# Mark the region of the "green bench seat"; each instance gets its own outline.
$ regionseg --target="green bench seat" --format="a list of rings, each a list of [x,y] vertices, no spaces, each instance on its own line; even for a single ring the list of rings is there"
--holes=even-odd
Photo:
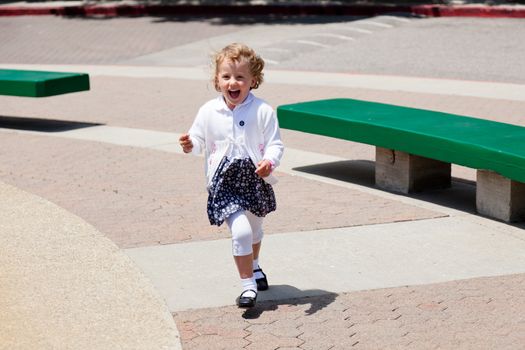
[[[5,95],[27,97],[44,97],[89,90],[90,86],[89,81],[89,75],[82,73],[73,73],[55,72],[39,71],[0,69],[0,95]]]
[[[434,187],[450,187],[450,163],[457,164],[478,169],[477,184],[477,209],[481,214],[507,221],[516,221],[525,219],[525,127],[453,114],[350,99],[331,99],[278,106],[277,111],[279,123],[282,128],[333,137],[377,146],[376,151],[376,184],[382,188],[406,193]]]

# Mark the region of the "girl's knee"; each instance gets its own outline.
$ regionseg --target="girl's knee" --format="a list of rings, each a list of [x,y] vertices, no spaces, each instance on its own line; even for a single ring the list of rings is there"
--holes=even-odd
[[[234,256],[242,256],[251,254],[253,252],[252,247],[254,240],[252,229],[250,223],[244,214],[235,215],[231,219],[231,220],[228,220],[228,224],[232,235],[232,248]]]
[[[262,227],[263,222],[263,218],[257,216],[250,212],[247,213],[247,218],[250,224],[252,232],[253,238],[253,244],[255,244],[260,243],[264,235]]]
[[[232,248],[234,256],[242,256],[251,254],[253,251],[252,247],[253,239],[252,232],[248,230],[237,230],[232,232]]]

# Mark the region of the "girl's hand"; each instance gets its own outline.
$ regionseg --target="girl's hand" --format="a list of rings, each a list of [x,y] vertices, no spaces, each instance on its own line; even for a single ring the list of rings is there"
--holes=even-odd
[[[190,138],[189,134],[184,134],[179,138],[179,142],[182,148],[184,153],[189,153],[191,152],[193,148],[193,144]]]
[[[257,163],[257,168],[255,172],[258,175],[262,178],[266,177],[270,175],[272,171],[272,163],[268,160],[265,159]]]

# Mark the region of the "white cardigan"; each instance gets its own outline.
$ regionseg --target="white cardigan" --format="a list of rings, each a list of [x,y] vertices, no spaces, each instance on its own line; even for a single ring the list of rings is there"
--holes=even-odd
[[[199,110],[194,122],[189,131],[190,138],[193,144],[192,154],[199,154],[205,151],[206,164],[205,169],[208,186],[223,157],[231,154],[234,145],[242,147],[255,165],[263,159],[268,159],[276,168],[280,163],[284,148],[280,135],[277,118],[273,108],[264,101],[250,93],[243,103],[235,107],[233,111],[227,107],[222,95],[204,104]],[[270,184],[274,184],[278,181],[272,174],[263,179]],[[242,130],[241,135],[234,135],[234,122],[238,131]]]

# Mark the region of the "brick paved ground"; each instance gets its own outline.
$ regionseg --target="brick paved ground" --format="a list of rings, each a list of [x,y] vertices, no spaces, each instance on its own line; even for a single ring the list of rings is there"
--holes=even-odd
[[[521,349],[525,341],[525,316],[521,311],[525,309],[525,298],[522,292],[525,287],[525,274],[508,276],[481,278],[421,286],[410,286],[298,299],[259,303],[255,308],[245,312],[233,306],[212,309],[192,310],[174,314],[183,342],[183,349],[270,349],[307,349],[314,350],[357,349],[477,349]]]
[[[255,309],[245,312],[233,306],[179,312],[173,315],[182,336],[184,349],[397,349],[522,349],[525,342],[524,296],[525,274],[465,280],[431,285],[402,287],[260,303]],[[202,173],[201,159],[141,149],[40,136],[20,135],[2,133],[0,140],[0,179],[50,200],[85,219],[122,247],[159,244],[227,237],[225,229],[216,231],[207,225],[203,210],[205,198],[202,179],[194,175]],[[112,64],[142,55],[239,29],[236,25],[216,26],[209,22],[192,22],[188,32],[184,23],[154,21],[144,18],[111,20],[91,19],[82,21],[63,18],[28,18],[0,19],[0,61],[4,63],[69,63]],[[93,77],[93,89],[89,92],[36,100],[0,97],[1,114],[5,116],[33,117],[103,123],[109,125],[176,132],[188,129],[197,107],[216,94],[204,81],[110,77]],[[281,210],[267,220],[269,233],[376,223],[429,218],[440,214],[355,191],[280,174],[281,184],[276,189]],[[274,105],[327,97],[351,97],[470,115],[525,125],[525,103],[501,100],[342,88],[264,84],[258,94]],[[371,160],[373,149],[367,146],[310,135],[306,138],[297,132],[282,131],[288,147],[357,159]]]
[[[166,49],[174,46],[181,45],[197,40],[205,39],[213,35],[225,34],[236,30],[238,26],[225,24],[218,26],[205,19],[191,21],[191,26],[186,25],[185,21],[181,21],[150,17],[126,18],[89,18],[81,19],[77,18],[38,16],[27,16],[23,17],[0,18],[0,40],[3,48],[0,52],[0,62],[5,63],[71,64],[76,63],[103,64],[110,64],[142,55]]]
[[[224,226],[218,229],[209,225],[205,212],[206,198],[202,158],[187,156],[129,147],[115,146],[92,142],[41,136],[1,133],[0,146],[3,151],[0,155],[0,178],[5,182],[45,198],[85,219],[123,248],[157,244],[166,244],[192,240],[213,239],[228,237],[228,232]],[[288,232],[422,219],[443,216],[439,213],[356,191],[284,174],[278,173],[281,182],[275,188],[279,209],[265,221],[267,233]]]

